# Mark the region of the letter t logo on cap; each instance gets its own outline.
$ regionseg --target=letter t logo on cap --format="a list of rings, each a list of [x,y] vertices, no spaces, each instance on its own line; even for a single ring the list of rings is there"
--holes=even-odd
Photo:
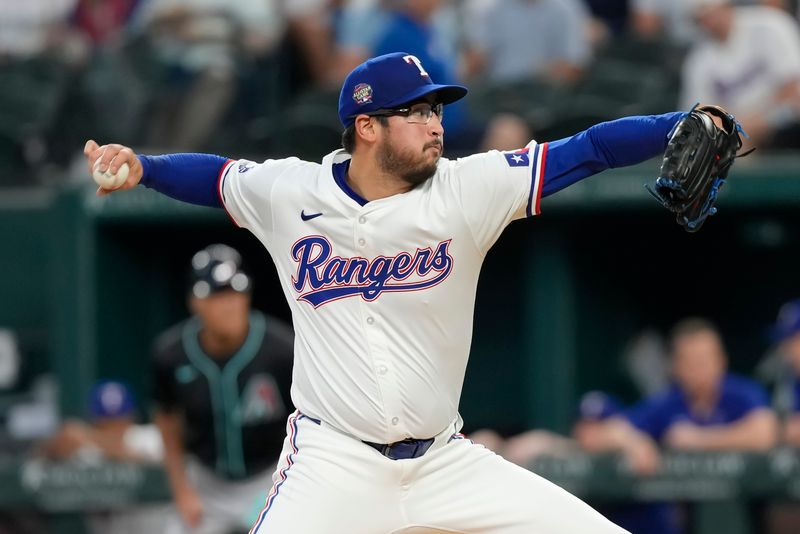
[[[412,55],[407,55],[402,58],[409,64],[414,63],[420,72],[421,76],[429,77],[429,75],[424,69],[420,60],[416,56]]]

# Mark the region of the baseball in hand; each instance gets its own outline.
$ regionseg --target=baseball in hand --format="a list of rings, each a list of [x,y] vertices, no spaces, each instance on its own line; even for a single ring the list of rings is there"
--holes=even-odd
[[[124,184],[127,179],[129,172],[129,167],[127,163],[123,163],[119,168],[116,174],[111,174],[110,168],[103,172],[99,171],[100,158],[94,163],[93,177],[94,181],[103,189],[108,190],[114,190]]]

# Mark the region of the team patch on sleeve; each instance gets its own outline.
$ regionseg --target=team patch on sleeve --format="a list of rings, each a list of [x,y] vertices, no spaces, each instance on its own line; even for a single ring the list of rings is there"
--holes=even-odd
[[[530,162],[529,155],[529,148],[526,147],[512,152],[503,153],[509,166],[512,167],[528,166]]]

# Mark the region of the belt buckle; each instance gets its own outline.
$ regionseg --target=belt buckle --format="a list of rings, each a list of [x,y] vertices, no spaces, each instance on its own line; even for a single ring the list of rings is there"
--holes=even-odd
[[[409,438],[392,444],[386,445],[381,454],[393,460],[412,459],[417,458],[425,454],[433,442],[433,439],[418,440]]]

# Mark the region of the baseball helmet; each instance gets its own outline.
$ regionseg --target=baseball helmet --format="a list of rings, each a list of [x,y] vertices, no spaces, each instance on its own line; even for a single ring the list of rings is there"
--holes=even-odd
[[[217,292],[225,290],[231,290],[249,294],[252,284],[250,277],[242,268],[242,258],[238,251],[224,244],[213,244],[197,252],[191,260],[190,285],[189,292],[195,297],[203,299]]]

